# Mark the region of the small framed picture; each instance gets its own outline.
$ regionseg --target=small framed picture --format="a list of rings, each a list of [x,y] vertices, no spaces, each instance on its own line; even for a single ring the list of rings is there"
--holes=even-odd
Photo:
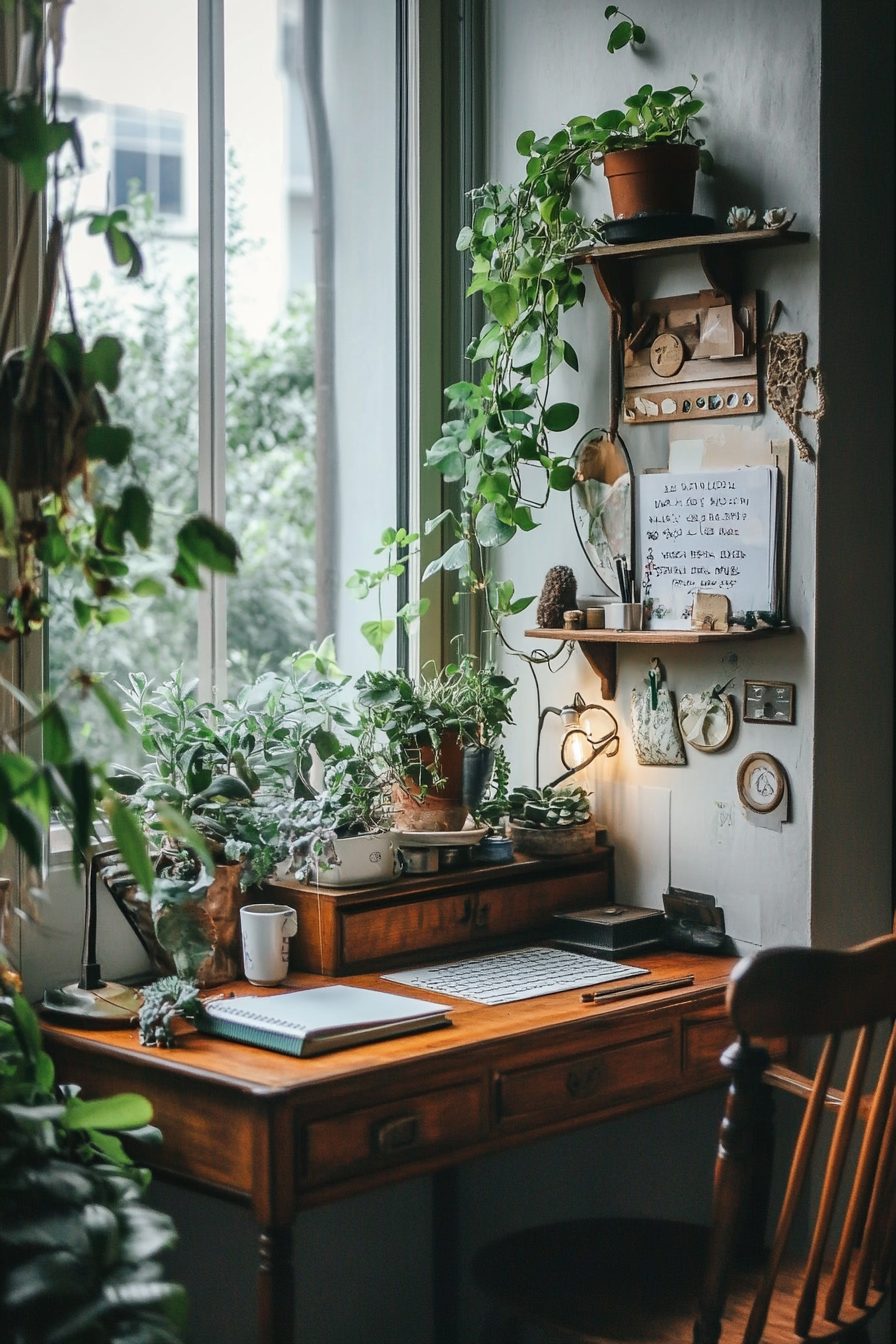
[[[795,721],[795,684],[789,683],[754,681],[745,681],[744,686],[743,719],[745,723],[782,724],[792,725]]]

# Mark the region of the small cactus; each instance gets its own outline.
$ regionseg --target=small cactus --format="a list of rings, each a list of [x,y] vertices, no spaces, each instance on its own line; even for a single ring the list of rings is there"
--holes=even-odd
[[[585,824],[591,819],[590,807],[586,791],[581,786],[569,786],[558,788],[547,786],[542,789],[519,787],[513,790],[509,799],[509,808],[511,820],[516,823],[546,829],[553,829]]]

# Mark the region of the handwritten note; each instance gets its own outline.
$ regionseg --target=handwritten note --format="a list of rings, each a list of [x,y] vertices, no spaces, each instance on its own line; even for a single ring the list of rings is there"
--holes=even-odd
[[[700,589],[726,594],[733,613],[775,609],[775,555],[777,488],[775,467],[757,467],[739,470],[644,474],[638,477],[638,528],[642,599],[649,628],[689,629],[696,590]]]

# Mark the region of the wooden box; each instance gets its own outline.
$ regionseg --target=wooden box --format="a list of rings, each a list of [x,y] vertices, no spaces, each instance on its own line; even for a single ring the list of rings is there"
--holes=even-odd
[[[521,856],[506,864],[491,864],[428,876],[405,877],[379,886],[333,888],[304,885],[288,878],[265,883],[268,898],[296,908],[299,930],[291,945],[290,968],[336,977],[482,951],[521,942],[535,935],[553,936],[552,915],[613,901],[612,847],[598,847],[588,853],[567,858],[538,859]]]

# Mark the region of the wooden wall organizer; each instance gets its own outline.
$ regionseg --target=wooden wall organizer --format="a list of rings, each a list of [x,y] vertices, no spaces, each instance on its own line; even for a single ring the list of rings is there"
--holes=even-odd
[[[783,228],[690,237],[635,244],[599,246],[573,256],[577,262],[591,264],[598,285],[609,307],[611,355],[611,424],[615,429],[621,417],[628,423],[700,419],[711,416],[755,414],[759,408],[756,359],[757,333],[754,297],[743,291],[741,272],[744,252],[808,243],[810,234]],[[752,341],[752,356],[719,361],[718,369],[703,369],[714,377],[711,392],[697,383],[693,395],[685,397],[684,387],[672,392],[671,380],[666,384],[669,400],[675,400],[675,410],[648,415],[635,409],[634,398],[643,394],[643,385],[625,387],[625,341],[635,335],[644,318],[639,313],[633,265],[638,261],[695,253],[709,286],[708,296],[720,304],[731,304],[735,311],[747,309],[748,338]],[[674,377],[691,385],[688,368],[708,361],[686,361]],[[691,401],[689,413],[681,409],[684,399]],[[707,404],[698,408],[696,402],[702,396]],[[647,375],[660,383],[650,369],[647,364]],[[651,306],[659,308],[662,300]]]
[[[783,626],[760,626],[753,630],[731,629],[724,632],[696,630],[658,630],[636,631],[600,630],[530,629],[525,632],[527,638],[566,641],[578,644],[601,683],[601,692],[603,700],[615,700],[617,677],[617,645],[622,644],[638,644],[643,646],[704,644],[725,641],[734,642],[791,633],[793,627]]]

